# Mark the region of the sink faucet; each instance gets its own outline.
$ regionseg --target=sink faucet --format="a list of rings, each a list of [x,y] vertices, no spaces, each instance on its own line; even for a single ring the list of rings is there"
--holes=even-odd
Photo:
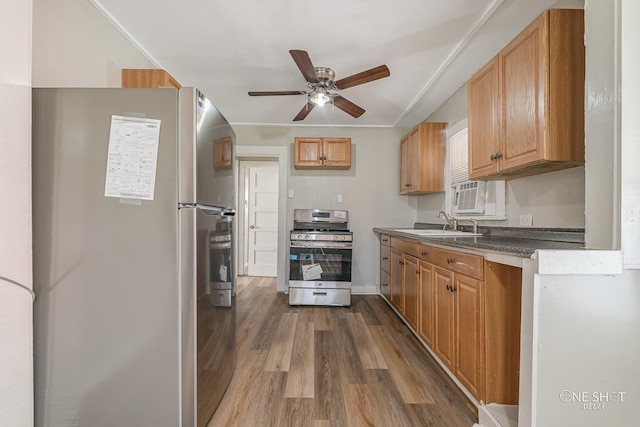
[[[466,221],[470,221],[472,223],[473,229],[473,233],[476,234],[478,233],[478,221],[474,219],[468,218],[462,220]]]
[[[440,211],[438,215],[439,218],[443,218],[446,220],[445,229],[448,224],[450,228],[455,231],[457,230],[458,223],[456,219],[451,217],[444,211]]]

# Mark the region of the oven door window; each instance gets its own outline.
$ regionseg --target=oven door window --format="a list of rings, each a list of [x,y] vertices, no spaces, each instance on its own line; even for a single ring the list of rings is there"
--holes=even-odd
[[[308,248],[290,247],[290,280],[301,281],[328,281],[351,282],[351,264],[352,258],[351,249],[337,248]]]

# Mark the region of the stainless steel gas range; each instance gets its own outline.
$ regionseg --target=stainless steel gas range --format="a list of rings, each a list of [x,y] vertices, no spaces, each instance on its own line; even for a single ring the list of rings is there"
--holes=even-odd
[[[298,209],[294,211],[294,226],[290,236],[289,271],[289,305],[318,305],[349,306],[351,302],[351,277],[352,245],[353,237],[348,228],[348,212],[343,210]]]

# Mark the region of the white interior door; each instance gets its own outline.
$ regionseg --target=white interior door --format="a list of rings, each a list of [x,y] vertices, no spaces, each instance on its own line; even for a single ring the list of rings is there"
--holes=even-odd
[[[266,276],[277,277],[278,212],[278,167],[271,165],[251,166],[248,170],[249,187],[248,192],[248,228],[247,232],[248,242],[248,276]]]

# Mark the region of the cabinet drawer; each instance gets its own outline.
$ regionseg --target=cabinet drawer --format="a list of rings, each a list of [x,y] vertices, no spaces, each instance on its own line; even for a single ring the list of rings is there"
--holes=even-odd
[[[390,296],[390,275],[389,273],[385,271],[381,271],[380,274],[380,291],[385,297],[389,298]]]
[[[380,266],[381,270],[386,271],[384,272],[390,273],[390,247],[388,246],[382,246],[381,244],[380,251]]]
[[[421,244],[419,247],[419,255],[422,260],[458,273],[478,279],[483,281],[484,275],[484,260],[482,256],[475,255],[433,247]]]
[[[419,256],[418,249],[419,244],[417,242],[395,237],[391,237],[391,247],[400,251],[407,254],[417,257]]]
[[[390,239],[389,235],[383,234],[382,235],[381,233],[380,238],[381,245],[385,246],[389,246],[390,244]]]

